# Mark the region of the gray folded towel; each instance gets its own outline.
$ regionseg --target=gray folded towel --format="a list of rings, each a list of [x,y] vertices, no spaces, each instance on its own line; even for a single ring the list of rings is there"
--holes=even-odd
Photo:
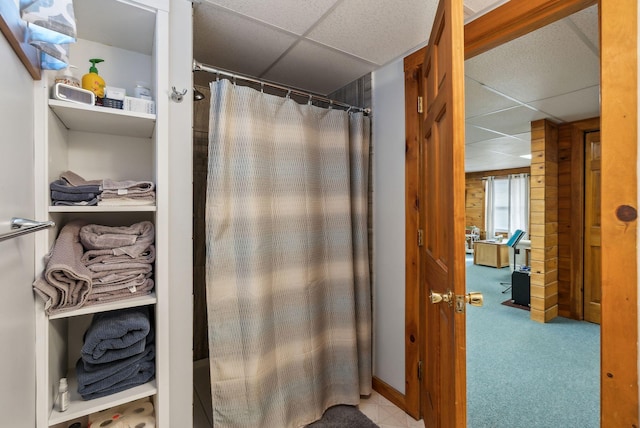
[[[101,192],[100,185],[95,184],[77,185],[79,186],[72,185],[67,181],[63,179],[59,179],[50,183],[50,190],[63,193],[77,193],[84,194],[82,193],[98,194]]]
[[[64,201],[75,202],[90,201],[98,197],[98,193],[83,193],[63,192],[55,191],[51,190],[51,197],[52,201]]]
[[[81,357],[76,364],[76,371],[78,383],[78,393],[85,399],[91,399],[112,394],[148,382],[153,376],[155,372],[154,357],[155,359],[155,348],[153,344],[150,344],[140,353],[125,359],[103,364],[88,364]]]
[[[145,252],[154,241],[154,227],[152,223],[148,221],[144,221],[128,226],[122,226],[114,227],[91,224],[84,226],[80,232],[80,238],[83,245],[87,250],[92,250],[111,249],[114,255],[119,255],[126,254],[134,258]]]
[[[96,197],[92,199],[87,201],[80,201],[76,202],[68,201],[54,200],[52,201],[52,205],[57,206],[97,206],[98,204],[98,198]]]
[[[140,353],[144,350],[146,338],[151,328],[148,307],[139,307],[99,313],[95,314],[91,324],[85,334],[84,344],[81,349],[81,356],[84,361],[94,364],[106,363],[120,359],[127,358]]]
[[[82,259],[83,263],[87,266],[98,263],[107,264],[116,264],[124,262],[130,262],[145,263],[152,264],[155,260],[155,245],[150,245],[144,252],[140,253],[137,257],[133,258],[125,254],[116,256],[110,249],[100,250],[88,250],[84,252]]]
[[[60,178],[64,180],[70,184],[70,185],[78,187],[88,185],[93,185],[101,187],[102,183],[102,180],[86,180],[82,177],[75,173],[71,171],[67,171],[61,174],[60,173]]]
[[[92,292],[88,297],[85,305],[90,305],[127,299],[134,297],[150,294],[154,287],[154,281],[148,277],[140,280],[137,279],[121,285],[106,284],[104,285],[98,284],[93,287]]]
[[[46,257],[45,266],[41,276],[33,284],[34,290],[45,302],[45,310],[49,315],[78,308],[84,304],[92,287],[92,273],[81,261],[83,249],[79,239],[79,233],[85,222],[77,220],[68,223],[63,227],[50,252]]]

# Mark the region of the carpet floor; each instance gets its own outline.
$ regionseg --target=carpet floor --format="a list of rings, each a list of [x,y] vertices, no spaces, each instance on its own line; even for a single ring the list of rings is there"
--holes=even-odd
[[[354,406],[342,405],[337,405],[326,410],[321,419],[307,426],[307,428],[376,428],[379,427],[368,418]]]
[[[545,325],[529,319],[531,312],[501,304],[511,293],[502,294],[504,288],[499,282],[510,282],[510,270],[473,265],[472,257],[467,257],[467,291],[481,291],[484,296],[484,307],[467,307],[467,364],[468,428],[549,428],[553,427],[574,428],[599,428],[600,372],[600,325],[558,317]]]

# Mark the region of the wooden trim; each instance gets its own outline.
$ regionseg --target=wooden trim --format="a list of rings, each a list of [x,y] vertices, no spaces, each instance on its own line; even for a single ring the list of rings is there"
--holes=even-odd
[[[406,145],[405,150],[406,161],[405,168],[405,249],[406,253],[405,268],[406,272],[405,281],[405,411],[418,420],[420,416],[420,382],[418,378],[418,363],[420,359],[420,289],[419,285],[420,275],[420,257],[417,239],[420,226],[420,202],[419,198],[420,180],[415,178],[420,176],[420,160],[419,151],[421,136],[422,115],[418,112],[417,101],[420,94],[422,66],[425,48],[424,48],[405,58],[404,64]]]
[[[597,0],[511,0],[503,5],[465,25],[465,59],[471,58],[496,47],[572,14],[593,5],[597,4]]]
[[[637,0],[600,0],[601,78],[601,155],[601,194],[602,298],[601,347],[601,427],[639,426],[638,375],[638,279],[637,264],[638,154],[638,7]]]
[[[34,80],[41,80],[41,73],[39,65],[39,54],[38,50],[28,44],[20,41],[25,39],[24,34],[26,25],[21,19],[13,1],[0,1],[0,30],[16,53],[18,57]]]
[[[373,390],[377,392],[396,406],[406,412],[405,402],[404,395],[388,384],[377,377],[373,376],[372,380],[372,384]]]
[[[571,152],[571,228],[573,232],[571,236],[571,295],[571,315],[578,319],[584,319],[583,307],[584,245],[585,183],[584,176],[585,172],[584,157],[585,153],[584,136],[586,132],[600,130],[600,118],[595,118],[571,123],[571,137],[572,141]]]
[[[513,174],[530,173],[531,169],[530,167],[519,167],[521,168],[516,168],[500,170],[493,170],[472,172],[466,173],[465,176],[466,179],[475,179],[490,176],[503,176]]]

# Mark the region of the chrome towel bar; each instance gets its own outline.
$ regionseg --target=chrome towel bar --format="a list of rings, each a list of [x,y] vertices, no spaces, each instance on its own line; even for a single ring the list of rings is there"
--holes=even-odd
[[[6,233],[0,234],[0,241],[8,240],[9,239],[41,230],[55,226],[55,222],[51,221],[38,222],[38,221],[21,218],[13,217],[10,223],[12,230]]]

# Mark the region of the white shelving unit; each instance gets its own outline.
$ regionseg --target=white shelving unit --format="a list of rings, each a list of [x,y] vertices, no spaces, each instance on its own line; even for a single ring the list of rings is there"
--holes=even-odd
[[[70,60],[77,68],[77,78],[88,72],[89,58],[103,58],[105,62],[98,65],[99,73],[109,85],[125,88],[130,95],[138,81],[150,82],[158,114],[146,114],[48,99],[56,72],[45,72],[42,80],[36,84],[36,100],[42,100],[36,107],[35,134],[36,192],[36,218],[56,221],[56,228],[36,236],[36,271],[38,276],[44,267],[43,259],[52,246],[61,228],[70,220],[81,219],[94,223],[115,226],[127,226],[145,219],[155,224],[156,261],[154,267],[154,292],[149,295],[104,304],[87,306],[47,317],[39,298],[36,306],[36,423],[38,428],[53,427],[66,427],[69,421],[86,418],[89,414],[145,397],[152,397],[156,410],[157,427],[168,427],[168,363],[163,357],[169,350],[168,325],[168,249],[169,243],[168,220],[168,99],[164,88],[168,87],[169,0],[84,0],[74,2],[78,31],[78,42],[70,46]],[[82,337],[94,313],[146,305],[153,308],[155,324],[156,374],[154,381],[109,396],[91,400],[83,400],[77,392],[74,368],[82,345]],[[68,169],[87,179],[148,180],[156,183],[156,206],[51,206],[48,185]],[[68,376],[71,401],[68,411],[58,412],[55,408],[58,380]]]

